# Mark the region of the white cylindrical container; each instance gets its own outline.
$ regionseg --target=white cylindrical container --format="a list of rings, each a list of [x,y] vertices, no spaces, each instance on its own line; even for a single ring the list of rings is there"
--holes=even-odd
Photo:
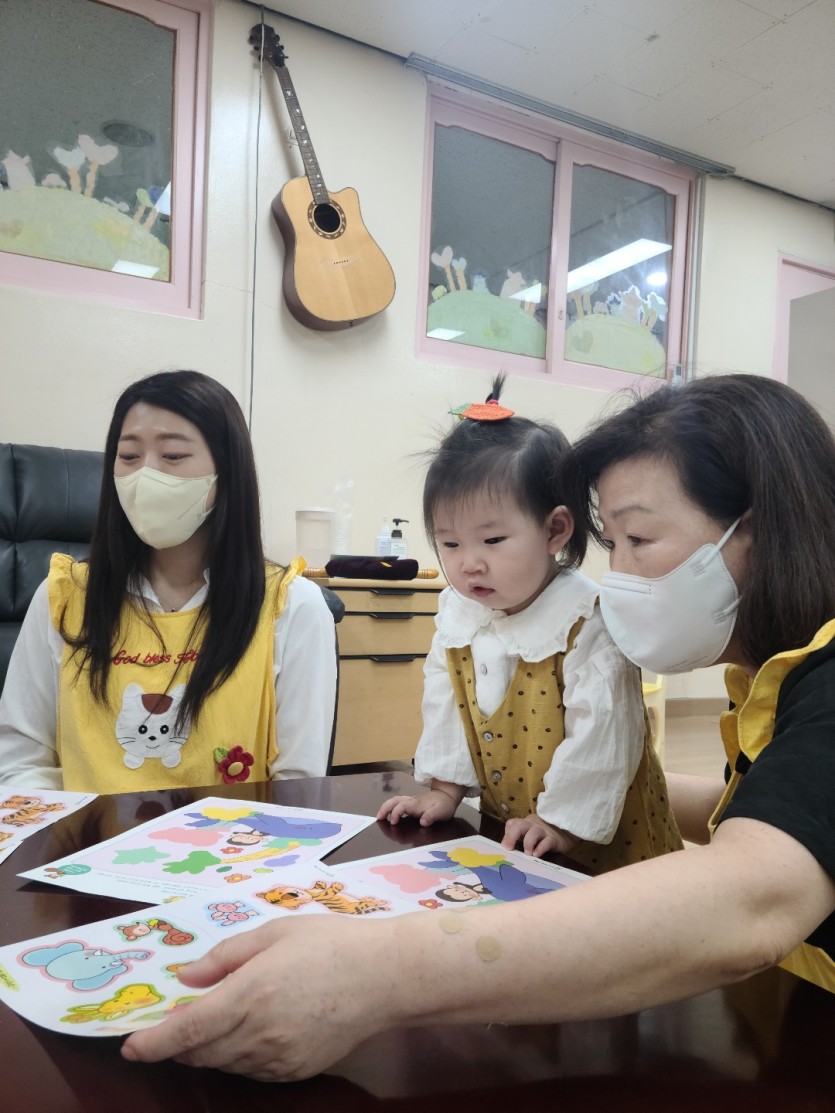
[[[296,545],[298,553],[303,556],[309,568],[323,568],[330,560],[333,550],[334,512],[332,508],[324,507],[304,507],[295,510],[296,532]]]

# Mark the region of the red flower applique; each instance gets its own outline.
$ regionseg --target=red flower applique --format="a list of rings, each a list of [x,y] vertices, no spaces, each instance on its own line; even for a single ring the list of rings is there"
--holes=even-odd
[[[239,746],[235,746],[228,750],[221,748],[215,749],[214,755],[217,766],[223,780],[227,784],[246,781],[250,776],[250,770],[254,763],[254,756]]]

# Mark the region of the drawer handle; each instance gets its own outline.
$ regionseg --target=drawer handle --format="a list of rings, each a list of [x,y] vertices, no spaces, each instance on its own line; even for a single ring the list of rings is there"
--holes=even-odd
[[[411,589],[393,588],[371,588],[370,591],[371,594],[383,597],[402,597],[415,595],[415,591]]]
[[[367,659],[377,663],[407,663],[412,662],[418,659],[422,659],[423,655],[419,654],[390,654],[381,656],[369,656]]]
[[[367,612],[368,617],[375,620],[392,621],[398,621],[409,620],[415,617],[415,612],[401,612],[394,611],[390,612]]]

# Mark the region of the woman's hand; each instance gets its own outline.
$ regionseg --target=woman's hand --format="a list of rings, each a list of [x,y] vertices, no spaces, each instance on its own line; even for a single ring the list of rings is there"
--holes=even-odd
[[[419,819],[421,826],[428,826],[434,823],[451,819],[454,815],[465,793],[465,789],[459,786],[435,781],[429,791],[416,796],[403,795],[390,798],[381,806],[376,816],[377,820],[388,819],[389,823],[396,824],[402,816],[408,815]]]
[[[579,841],[576,837],[547,823],[536,814],[531,814],[524,818],[514,818],[507,821],[505,828],[505,834],[501,844],[504,849],[515,849],[521,841],[524,852],[534,857],[541,857],[550,850],[566,854]]]
[[[265,1081],[292,1081],[312,1076],[341,1058],[359,1043],[397,1019],[384,1013],[392,1006],[392,987],[399,983],[394,938],[390,920],[358,924],[313,917],[300,922],[276,921],[225,940],[208,954],[180,971],[180,980],[187,986],[203,988],[222,982],[219,986],[155,1028],[131,1034],[121,1052],[129,1060],[152,1061],[171,1058],[190,1066],[213,1067]]]

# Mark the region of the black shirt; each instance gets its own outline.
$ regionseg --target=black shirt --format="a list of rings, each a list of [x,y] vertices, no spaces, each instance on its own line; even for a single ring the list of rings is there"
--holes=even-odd
[[[802,664],[790,672],[780,687],[772,740],[751,763],[741,754],[737,769],[743,776],[721,819],[746,818],[762,821],[783,831],[805,846],[830,876],[835,880],[835,641],[809,656]],[[835,914],[831,914],[805,941],[835,958]]]

